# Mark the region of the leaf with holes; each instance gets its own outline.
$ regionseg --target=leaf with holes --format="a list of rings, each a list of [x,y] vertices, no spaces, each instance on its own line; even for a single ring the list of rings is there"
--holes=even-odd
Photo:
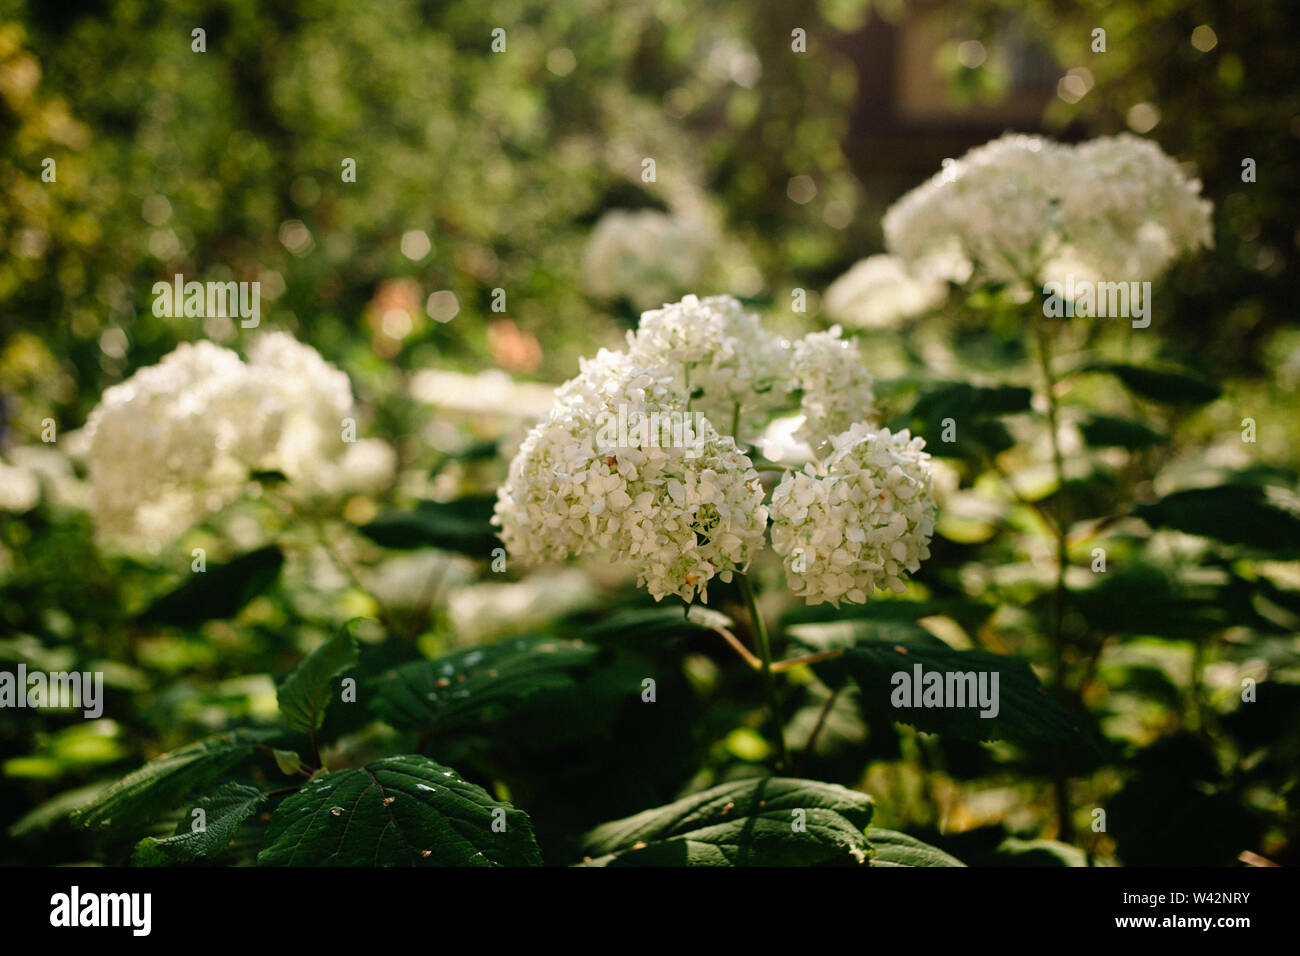
[[[869,845],[864,833],[874,809],[870,796],[837,785],[793,778],[763,778],[728,783],[645,812],[597,827],[583,838],[587,866],[733,866],[861,864],[866,861]]]
[[[267,846],[258,856],[259,865],[318,866],[462,866],[541,865],[542,860],[528,815],[509,804],[493,800],[483,789],[462,779],[455,771],[416,754],[386,758],[363,767],[319,775],[283,802],[271,817]]]

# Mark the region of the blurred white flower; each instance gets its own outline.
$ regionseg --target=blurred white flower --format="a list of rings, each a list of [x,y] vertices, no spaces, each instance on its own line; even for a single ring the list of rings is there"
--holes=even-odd
[[[934,275],[937,262],[972,268],[983,278],[1020,284],[1062,279],[1067,272],[1092,280],[1156,280],[1179,255],[1212,245],[1211,202],[1200,197],[1200,182],[1186,177],[1178,166],[1153,143],[1128,134],[1067,146],[1040,137],[1008,134],[969,152],[896,202],[885,215],[883,225],[888,249],[908,262],[919,275]]]
[[[633,211],[616,209],[608,212],[597,223],[584,251],[581,269],[583,288],[592,295],[606,300],[624,296],[640,309],[653,308],[675,299],[701,279],[716,242],[713,232],[697,219],[646,209]]]
[[[91,489],[89,505],[102,535],[140,541],[156,551],[209,514],[237,500],[246,489],[250,471],[278,469],[288,477],[287,491],[299,499],[348,491],[359,476],[372,485],[392,459],[369,444],[359,450],[343,440],[344,419],[352,415],[352,396],[346,375],[285,333],[271,332],[254,341],[247,365],[234,352],[207,342],[182,344],[155,366],[140,369],[129,379],[106,390],[79,439],[86,449]]]
[[[597,600],[599,592],[587,574],[577,568],[536,573],[520,581],[507,583],[483,582],[458,589],[452,593],[448,608],[449,625],[458,644],[477,644],[497,638],[522,633],[589,606]]]
[[[874,255],[859,261],[829,286],[825,294],[825,310],[830,317],[847,325],[866,328],[893,328],[903,321],[937,308],[948,295],[945,283],[932,278],[923,278],[913,274],[901,258],[889,255]]]
[[[935,516],[928,454],[923,452],[923,439],[857,424],[832,439],[834,451],[819,469],[807,464],[804,471],[787,474],[772,495],[772,547],[782,556],[790,588],[809,603],[864,603],[875,589],[902,592],[904,574],[918,570],[921,561],[928,557]]]
[[[0,510],[15,513],[24,513],[37,506],[40,499],[40,484],[36,475],[29,469],[8,464],[0,460]]]

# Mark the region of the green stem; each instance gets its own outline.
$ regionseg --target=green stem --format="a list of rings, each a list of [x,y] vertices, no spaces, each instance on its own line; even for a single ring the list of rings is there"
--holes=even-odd
[[[739,588],[748,608],[758,649],[770,716],[779,753],[779,768],[782,773],[789,773],[789,759],[784,738],[783,724],[772,667],[772,655],[770,642],[764,621],[758,608],[756,597],[747,576],[742,574],[737,576]]]
[[[1054,598],[1054,687],[1056,699],[1062,706],[1066,706],[1065,651],[1064,620],[1067,595],[1066,577],[1068,566],[1067,519],[1065,508],[1065,473],[1058,431],[1058,416],[1055,392],[1056,380],[1052,372],[1049,338],[1041,320],[1034,316],[1034,324],[1037,334],[1039,362],[1044,382],[1048,422],[1055,474],[1057,479],[1055,532],[1056,538],[1057,577]],[[1054,788],[1059,840],[1069,843],[1073,841],[1073,827],[1070,812],[1069,779],[1059,759]]]

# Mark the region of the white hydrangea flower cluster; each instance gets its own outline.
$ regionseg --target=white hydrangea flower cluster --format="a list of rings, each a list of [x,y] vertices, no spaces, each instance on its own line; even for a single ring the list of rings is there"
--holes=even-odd
[[[928,454],[922,451],[925,441],[905,430],[896,434],[858,424],[832,439],[834,451],[818,469],[808,464],[804,471],[787,474],[772,495],[772,546],[783,558],[790,588],[810,605],[828,602],[837,606],[841,600],[863,604],[875,589],[902,592],[904,573],[917,571],[922,560],[927,559],[936,516]]]
[[[802,391],[800,401],[805,420],[793,436],[815,450],[831,437],[876,416],[873,377],[867,370],[857,340],[843,340],[841,327],[836,325],[826,332],[812,333],[793,343],[791,366],[796,387]]]
[[[591,295],[607,300],[624,296],[638,308],[648,309],[674,299],[701,278],[716,241],[710,230],[692,218],[668,214],[655,210],[616,210],[605,213],[596,225],[584,251],[581,267],[582,286]]]
[[[1177,256],[1212,244],[1211,203],[1200,197],[1200,182],[1189,179],[1155,144],[1127,134],[1069,146],[1034,136],[1010,134],[974,149],[901,198],[886,213],[883,224],[888,249],[923,272],[933,273],[936,262],[952,263],[956,274],[972,268],[987,279],[1015,282],[1060,279],[1068,269],[1093,281],[1156,280]]]
[[[557,390],[557,403],[545,420],[531,431],[511,464],[507,482],[499,490],[494,519],[510,554],[526,565],[600,551],[637,570],[638,582],[657,600],[668,594],[707,601],[707,584],[715,575],[728,582],[733,571],[743,571],[764,540],[767,518],[763,488],[749,458],[739,451],[732,438],[718,434],[705,417],[681,419],[683,407],[670,370],[641,365],[633,354],[603,350],[595,360],[583,363],[581,374]],[[662,441],[662,435],[639,427],[643,421],[675,419],[685,427],[679,441]],[[600,439],[621,416],[628,430],[615,444]]]
[[[301,497],[355,490],[358,483],[387,481],[396,458],[383,442],[342,442],[342,420],[352,412],[352,394],[346,375],[285,333],[265,333],[252,347],[248,364],[234,352],[205,341],[181,345],[156,365],[138,370],[131,378],[106,390],[81,436],[89,461],[90,508],[102,535],[141,540],[156,550],[209,514],[237,500],[245,491],[250,470],[279,469],[289,478],[288,493]]]
[[[789,344],[763,329],[756,314],[745,311],[739,300],[727,295],[700,299],[690,294],[678,302],[642,314],[637,332],[628,334],[628,352],[644,364],[660,365],[672,369],[675,386],[684,398],[689,388],[691,409],[700,411],[720,429],[748,434],[764,425],[773,411],[786,403],[791,389]],[[740,420],[736,420],[737,409],[741,410]]]
[[[873,586],[901,588],[901,578],[924,558],[934,519],[928,462],[921,440],[874,430],[864,421],[874,413],[872,383],[856,343],[843,339],[840,326],[790,344],[767,334],[734,298],[688,298],[644,315],[625,352],[604,351],[582,363],[580,374],[557,389],[552,410],[526,437],[499,492],[494,521],[511,556],[525,566],[599,552],[635,569],[639,582],[658,600],[668,594],[707,601],[707,582],[743,571],[765,542],[769,509],[758,473],[732,436],[720,433],[705,408],[731,422],[737,402],[742,408],[741,423],[760,422],[799,388],[809,440],[831,439],[831,452],[822,470],[785,478],[772,502],[782,508],[772,538],[784,556],[800,541],[827,547],[821,559],[810,553],[811,570],[790,575],[791,584],[812,603],[828,600],[865,601]],[[682,423],[672,441],[652,424],[657,420]]]
[[[828,287],[825,294],[825,309],[834,320],[851,326],[881,329],[893,328],[904,321],[937,308],[948,295],[945,283],[936,279],[914,274],[900,257],[881,254],[861,259]]]

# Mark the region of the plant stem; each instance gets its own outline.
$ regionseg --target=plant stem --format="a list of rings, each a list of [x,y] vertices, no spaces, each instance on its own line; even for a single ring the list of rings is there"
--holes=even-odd
[[[739,587],[749,610],[755,638],[758,647],[771,721],[778,746],[779,758],[779,769],[784,773],[789,773],[789,759],[784,738],[783,724],[772,667],[772,655],[770,642],[764,621],[759,611],[756,598],[747,576],[742,574],[737,576]]]
[[[805,765],[812,754],[816,740],[822,730],[831,709],[841,689],[837,688],[830,693],[820,711],[813,729],[803,749],[795,770],[795,776],[801,776]]]
[[[1049,336],[1036,316],[1034,325],[1037,335],[1039,361],[1044,383],[1050,439],[1057,483],[1055,524],[1057,576],[1054,600],[1054,688],[1057,701],[1064,707],[1066,700],[1064,616],[1067,594],[1066,574],[1068,567],[1067,521],[1065,509],[1065,473],[1058,431],[1058,418],[1055,392],[1056,380],[1052,372]],[[1073,842],[1073,827],[1070,813],[1069,782],[1060,760],[1055,778],[1055,806],[1058,823],[1058,838],[1063,842]]]

